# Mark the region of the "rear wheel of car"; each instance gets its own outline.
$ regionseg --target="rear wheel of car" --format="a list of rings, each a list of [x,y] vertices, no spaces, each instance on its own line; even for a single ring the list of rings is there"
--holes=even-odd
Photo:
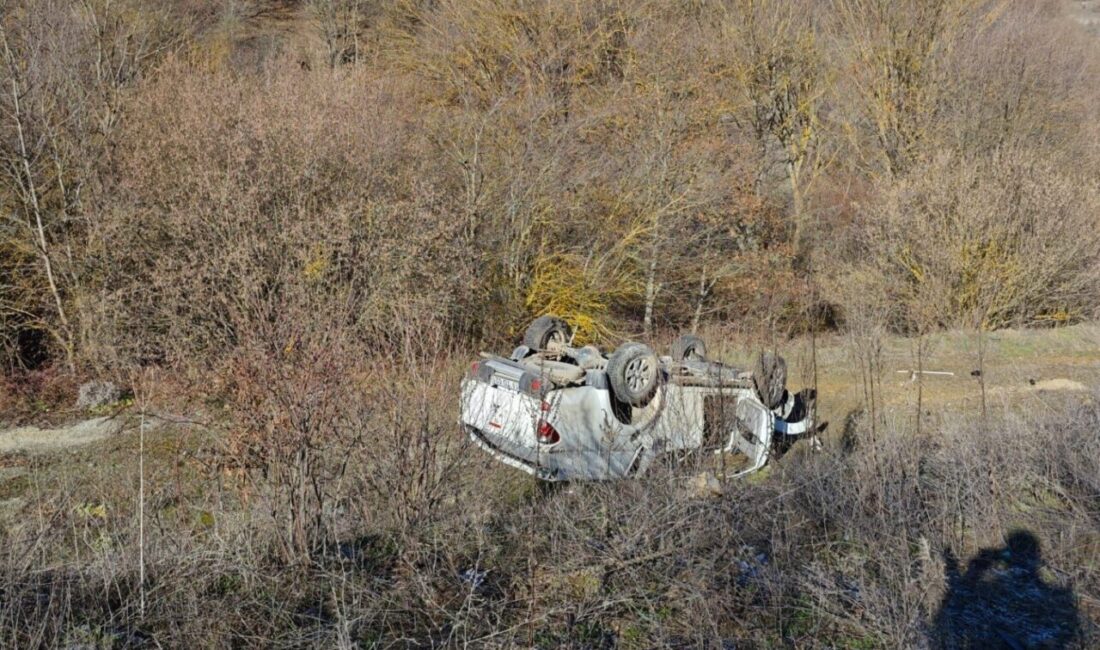
[[[762,403],[769,409],[775,409],[783,403],[787,373],[786,362],[781,356],[764,351],[758,358],[752,376],[755,389]]]
[[[571,327],[563,320],[557,317],[549,315],[544,315],[534,320],[528,327],[524,336],[523,343],[532,350],[545,351],[551,343],[562,345],[568,344],[572,335]]]
[[[671,350],[671,356],[674,361],[696,360],[701,361],[705,360],[706,356],[706,348],[705,344],[701,338],[690,334],[686,334],[679,337],[673,344]]]
[[[653,350],[644,344],[631,342],[620,346],[610,357],[607,367],[608,378],[616,397],[623,402],[635,407],[645,406],[651,399],[656,389],[659,377],[658,359]]]

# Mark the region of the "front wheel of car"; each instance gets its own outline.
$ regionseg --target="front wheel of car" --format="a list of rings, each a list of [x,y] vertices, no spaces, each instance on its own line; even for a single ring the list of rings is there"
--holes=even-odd
[[[610,357],[607,366],[607,374],[612,389],[619,400],[635,407],[646,406],[655,393],[659,378],[658,358],[651,348],[641,343],[630,342],[619,347]]]

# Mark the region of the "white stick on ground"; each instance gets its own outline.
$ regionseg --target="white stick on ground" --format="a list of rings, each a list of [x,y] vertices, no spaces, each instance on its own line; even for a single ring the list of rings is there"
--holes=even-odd
[[[909,378],[911,382],[916,381],[918,375],[949,376],[955,376],[955,372],[945,371],[912,370],[897,370],[896,374],[909,374]]]

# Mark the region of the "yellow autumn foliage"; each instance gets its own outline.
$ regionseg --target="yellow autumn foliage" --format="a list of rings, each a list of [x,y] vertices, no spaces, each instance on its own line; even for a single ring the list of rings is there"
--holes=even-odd
[[[604,265],[594,264],[574,253],[539,254],[535,262],[532,279],[527,289],[524,305],[532,315],[554,314],[566,320],[575,331],[575,343],[582,344],[601,341],[613,336],[615,332],[610,312],[614,305],[641,296],[642,284],[627,272],[617,271],[608,272]]]
[[[323,247],[317,246],[314,250],[303,268],[303,274],[307,281],[316,281],[322,278],[329,265],[328,257]]]

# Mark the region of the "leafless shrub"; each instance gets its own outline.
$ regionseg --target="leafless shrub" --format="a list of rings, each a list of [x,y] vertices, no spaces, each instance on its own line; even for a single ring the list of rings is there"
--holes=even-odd
[[[924,643],[949,584],[944,556],[966,558],[982,547],[997,546],[1011,528],[1026,527],[1041,539],[1050,582],[1074,587],[1085,605],[1100,586],[1092,566],[1096,534],[1095,483],[1096,407],[1076,398],[1053,399],[1024,416],[993,409],[989,434],[980,434],[975,419],[930,420],[923,435],[914,437],[906,417],[888,417],[878,435],[850,451],[829,447],[820,454],[804,454],[797,448],[776,462],[767,480],[726,484],[722,496],[696,497],[684,491],[680,474],[657,467],[642,481],[538,490],[497,465],[465,464],[458,475],[445,475],[454,445],[429,423],[450,408],[427,382],[438,370],[424,365],[420,380],[397,381],[387,392],[403,392],[406,406],[394,419],[386,402],[371,411],[378,428],[364,427],[365,439],[387,426],[402,432],[373,438],[363,462],[382,467],[405,462],[409,471],[364,478],[368,490],[332,503],[329,549],[305,565],[289,567],[271,556],[283,533],[268,516],[251,517],[251,506],[219,498],[196,482],[176,493],[169,466],[148,464],[147,608],[140,618],[133,471],[97,488],[73,477],[36,479],[44,495],[28,513],[25,525],[1,531],[5,552],[0,558],[0,641],[23,646],[99,637],[123,644],[154,638],[163,645],[361,643],[397,636],[425,645],[713,645],[732,638],[765,646],[779,643],[872,644],[911,647]],[[1098,632],[1083,608],[1079,643],[1086,648]],[[422,461],[422,431],[437,442],[435,461]],[[368,469],[352,457],[349,473]]]
[[[108,235],[114,246],[111,304],[119,317],[111,338],[137,358],[209,359],[233,347],[264,314],[251,312],[255,304],[283,295],[339,290],[348,320],[342,323],[363,345],[376,348],[397,344],[403,327],[412,331],[430,322],[453,322],[469,291],[469,258],[455,245],[456,225],[436,191],[415,180],[416,170],[403,164],[416,142],[411,130],[390,129],[400,122],[385,84],[360,77],[362,84],[310,76],[257,85],[242,93],[226,76],[181,76],[163,84],[150,86],[145,112],[127,135],[127,194],[134,203],[113,212]],[[361,119],[363,107],[377,107],[386,118]]]
[[[1088,317],[1093,313],[1100,240],[1091,224],[1097,200],[1092,191],[1075,180],[1072,174],[1019,151],[1003,151],[989,158],[972,159],[944,156],[883,194],[883,202],[866,207],[853,233],[866,260],[835,279],[836,292],[855,285],[859,276],[874,280],[872,290],[897,302],[892,321],[896,328],[910,331],[924,329],[923,322],[946,326],[994,328],[1014,324],[1051,324]]]
[[[353,462],[355,492],[361,496],[352,500],[353,507],[358,507],[362,519],[380,527],[397,531],[413,542],[438,525],[443,515],[454,516],[462,507],[460,495],[470,487],[466,473],[472,462],[467,441],[456,429],[457,414],[450,389],[457,381],[457,375],[466,370],[465,359],[454,354],[442,331],[438,328],[422,330],[405,341],[398,356],[373,358],[368,370],[360,380],[360,402],[369,408],[359,414],[355,425],[365,442]]]
[[[357,403],[354,371],[360,358],[332,322],[302,317],[307,312],[289,309],[287,303],[270,304],[269,322],[256,322],[229,363],[229,408],[233,426],[225,442],[228,452],[249,470],[262,476],[262,485],[273,492],[268,506],[277,525],[281,551],[287,560],[305,561],[330,539],[327,515],[340,496],[338,490],[347,467],[347,458],[362,438],[350,428],[351,411]]]

